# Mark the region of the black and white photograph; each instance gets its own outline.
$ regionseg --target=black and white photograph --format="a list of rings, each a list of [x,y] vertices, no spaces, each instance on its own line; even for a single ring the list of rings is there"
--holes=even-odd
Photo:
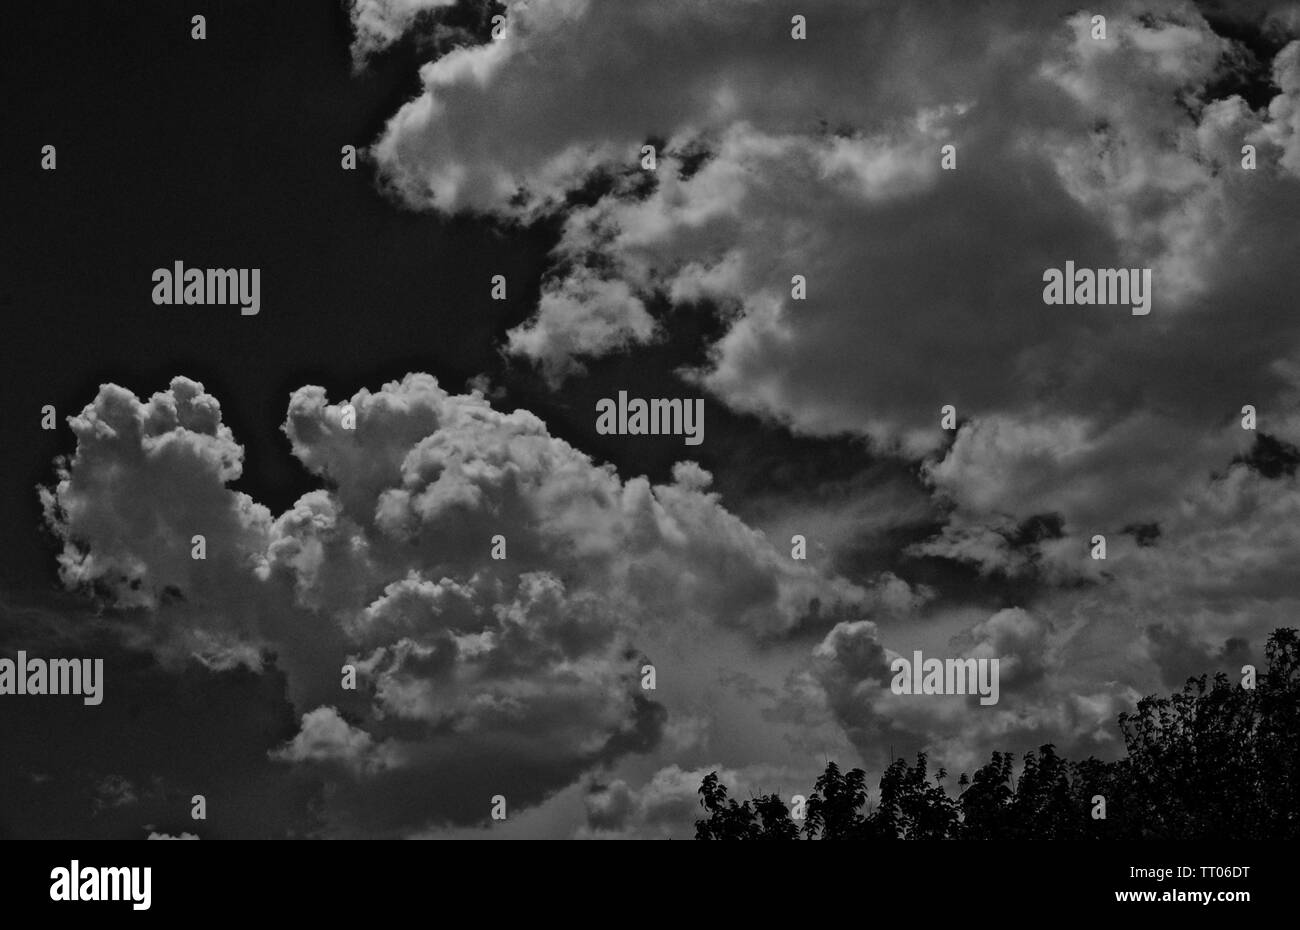
[[[1287,898],[1263,882],[1248,851],[1300,836],[1300,3],[1287,0],[561,0],[56,0],[7,8],[3,20],[3,413],[0,430],[0,840],[58,842],[14,897],[129,916],[177,900],[152,858],[187,855],[121,841],[524,840],[859,840],[845,861],[900,855],[1107,862],[1050,899],[1067,912],[1086,897],[1115,914],[1204,912],[1227,922]],[[303,843],[344,866],[390,846]],[[211,862],[296,858],[259,841]],[[747,862],[808,859],[789,846]]]

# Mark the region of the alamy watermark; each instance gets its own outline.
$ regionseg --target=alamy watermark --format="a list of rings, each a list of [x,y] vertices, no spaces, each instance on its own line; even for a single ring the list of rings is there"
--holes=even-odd
[[[1131,305],[1133,315],[1147,315],[1151,308],[1151,268],[1119,269],[1076,269],[1073,261],[1066,261],[1064,270],[1049,267],[1043,274],[1044,287],[1043,302],[1049,305]]]
[[[148,910],[151,905],[151,867],[81,867],[78,860],[72,859],[68,868],[58,867],[51,871],[50,876],[53,880],[50,891],[51,901],[130,901],[134,910]]]
[[[704,423],[703,399],[661,398],[628,398],[628,391],[619,391],[617,400],[610,398],[601,398],[596,404],[596,432],[601,435],[682,435],[686,445],[698,445],[703,441]]]
[[[915,650],[912,661],[900,656],[891,662],[890,670],[895,674],[890,688],[895,695],[956,695],[979,694],[981,706],[997,704],[999,697],[999,658],[993,658],[923,658],[921,650]]]
[[[154,305],[239,305],[242,315],[256,315],[260,310],[260,269],[234,268],[185,268],[183,262],[176,261],[172,269],[156,268],[150,277],[154,284],[152,298]]]
[[[16,659],[0,658],[0,695],[84,695],[84,705],[96,706],[101,703],[103,695],[103,659],[54,659],[28,658],[26,651],[18,651]]]

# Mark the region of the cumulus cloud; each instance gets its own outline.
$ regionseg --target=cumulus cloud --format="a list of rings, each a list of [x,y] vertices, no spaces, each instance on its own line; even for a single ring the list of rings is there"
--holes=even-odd
[[[171,589],[218,597],[223,583],[255,566],[248,560],[265,547],[271,517],[266,508],[226,486],[241,476],[243,451],[221,420],[219,403],[196,382],[178,376],[167,391],[154,394],[146,403],[117,385],[104,385],[93,403],[68,421],[78,441],[75,455],[59,464],[59,482],[40,492],[48,521],[64,542],[59,558],[61,578],[70,586],[99,585],[121,606],[156,607]],[[192,559],[192,535],[203,534],[212,551],[211,564]]]
[[[315,386],[293,392],[284,428],[294,454],[323,483],[277,517],[226,484],[239,476],[242,450],[221,420],[219,404],[199,384],[182,378],[146,402],[111,384],[72,422],[79,444],[43,495],[48,519],[65,544],[61,560],[68,585],[94,587],[109,604],[136,609],[146,635],[161,649],[179,636],[189,650],[253,665],[269,650],[289,676],[290,694],[303,713],[298,734],[272,753],[273,758],[337,781],[335,830],[403,831],[441,822],[471,823],[485,820],[484,773],[497,772],[496,792],[525,807],[572,783],[586,770],[655,747],[663,738],[666,712],[641,689],[639,638],[731,630],[758,644],[861,612],[903,610],[922,594],[893,576],[868,589],[798,563],[720,505],[706,470],[681,462],[667,485],[621,476],[548,433],[544,422],[525,410],[497,411],[480,394],[450,395],[429,375],[413,375],[334,404]],[[671,735],[675,746],[695,745],[703,732],[682,722]],[[207,559],[191,558],[190,534],[207,530]],[[358,691],[340,688],[345,665],[356,672]]]
[[[309,469],[335,484],[330,492],[313,492],[274,522],[268,545],[268,574],[291,578],[301,603],[343,602],[369,611],[359,622],[370,627],[419,600],[439,601],[439,610],[469,609],[476,594],[496,599],[531,572],[575,580],[623,603],[620,613],[646,624],[663,617],[738,627],[760,636],[778,636],[804,623],[813,609],[826,617],[870,603],[873,593],[795,562],[720,505],[709,474],[691,463],[680,464],[672,483],[654,486],[644,478],[625,479],[549,433],[541,420],[526,411],[495,412],[481,395],[448,395],[429,376],[409,376],[376,394],[363,390],[350,400],[358,418],[355,432],[341,429],[342,404],[329,404],[318,387],[294,392],[285,428],[296,454]],[[381,597],[354,589],[376,576],[405,583]],[[509,558],[490,559],[494,536],[503,536]]]
[[[334,707],[320,707],[303,715],[300,730],[288,744],[272,753],[273,758],[290,762],[312,762],[337,763],[358,774],[381,770],[388,764],[383,754],[377,750],[370,733],[350,725],[340,717]]]
[[[395,115],[373,150],[387,183],[410,203],[449,212],[472,211],[524,220],[551,213],[563,217],[555,272],[533,319],[509,335],[510,350],[537,361],[554,380],[582,371],[581,357],[619,351],[658,335],[642,301],[657,292],[682,303],[709,299],[729,309],[732,321],[697,378],[729,403],[813,432],[858,431],[914,451],[936,446],[935,412],[944,401],[984,414],[1082,416],[1096,430],[1123,419],[1121,403],[1172,391],[1175,359],[1194,365],[1224,351],[1209,335],[1235,325],[1242,235],[1278,226],[1298,191],[1288,175],[1295,44],[1272,65],[1282,93],[1260,114],[1237,98],[1206,100],[1204,89],[1221,74],[1233,48],[1187,3],[1134,4],[1110,16],[1107,41],[1091,39],[1088,17],[1061,5],[924,8],[828,1],[809,6],[810,39],[795,43],[783,18],[748,3],[632,2],[614,5],[571,1],[511,5],[507,32],[492,44],[457,50],[423,67],[424,92]],[[1041,271],[1069,259],[1098,266],[1148,266],[1155,271],[1157,315],[1144,330],[1123,312],[1059,312],[1041,305]],[[624,179],[650,135],[664,140],[652,190],[617,182],[593,203],[566,197],[599,170]],[[1292,264],[1272,250],[1249,258],[1252,274],[1294,275]],[[1250,177],[1237,164],[1247,138],[1262,145],[1262,172]],[[1291,346],[1295,332],[1279,304],[1260,311]],[[1173,342],[1142,368],[1129,363],[1152,350],[1148,330]],[[1265,388],[1257,363],[1233,376],[1242,388]],[[958,143],[958,171],[939,169],[940,145]],[[808,278],[807,301],[790,299],[793,274]],[[671,71],[671,88],[643,76]]]
[[[170,660],[196,653],[215,668],[261,662],[256,649],[250,647],[260,622],[259,611],[249,609],[248,580],[264,566],[272,518],[267,508],[228,485],[242,475],[243,450],[221,419],[219,402],[197,382],[177,376],[167,391],[155,393],[146,402],[118,385],[104,384],[91,404],[67,420],[78,442],[75,453],[56,462],[57,483],[39,490],[47,523],[62,543],[58,559],[60,577],[68,587],[90,592],[109,604],[148,613],[165,604],[172,607],[172,622],[156,630],[159,655]],[[255,595],[255,603],[270,605],[270,600]],[[194,558],[198,546],[206,552],[203,559]]]
[[[561,221],[553,268],[533,317],[508,335],[508,351],[537,363],[553,384],[583,372],[583,360],[657,340],[663,329],[647,310],[650,297],[710,308],[726,321],[702,366],[683,374],[738,410],[762,414],[809,434],[864,434],[882,448],[933,459],[926,477],[960,512],[929,554],[972,553],[1005,523],[1045,512],[1061,515],[1068,535],[1157,517],[1243,447],[1242,434],[1223,427],[1242,402],[1277,411],[1292,400],[1297,330],[1286,297],[1297,280],[1295,134],[1300,43],[1286,42],[1295,11],[1281,7],[1233,13],[1280,40],[1273,62],[1256,62],[1189,2],[1126,3],[1108,13],[1106,39],[1092,38],[1090,17],[1065,4],[915,7],[834,0],[808,5],[809,39],[794,42],[785,16],[747,2],[556,2],[510,4],[507,30],[497,41],[444,54],[421,69],[424,92],[396,113],[373,149],[383,180],[407,203],[448,213],[471,212],[526,222],[548,215]],[[1155,290],[1152,316],[1134,318],[1125,308],[1044,306],[1041,273],[1070,260],[1082,267],[1150,267]],[[1214,88],[1247,66],[1264,70],[1279,90],[1262,110]],[[968,422],[950,451],[938,426],[938,408],[951,402]],[[652,136],[659,144],[657,170],[640,170],[640,147]],[[957,171],[939,167],[943,145],[956,145]],[[1257,171],[1240,166],[1245,143],[1258,148]],[[791,297],[795,274],[807,279],[806,300]],[[1188,371],[1217,372],[1189,384]],[[670,86],[644,77],[671,72]]]

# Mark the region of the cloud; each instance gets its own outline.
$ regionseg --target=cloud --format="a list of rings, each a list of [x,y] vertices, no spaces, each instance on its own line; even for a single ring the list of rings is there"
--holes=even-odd
[[[626,282],[600,277],[585,267],[570,276],[544,284],[535,318],[528,326],[510,331],[508,346],[510,352],[536,359],[550,383],[557,384],[570,375],[584,373],[579,357],[604,355],[623,348],[652,341],[658,332],[657,324]]]
[[[883,764],[885,746],[905,754],[923,749],[952,770],[969,770],[995,749],[1021,751],[1049,741],[1068,754],[1114,757],[1121,751],[1114,719],[1144,695],[1180,688],[1188,676],[1223,672],[1235,680],[1244,664],[1262,665],[1264,644],[1271,630],[1292,625],[1298,597],[1290,567],[1300,555],[1296,516],[1300,509],[1300,489],[1294,471],[1264,473],[1245,457],[1214,475],[1186,487],[1176,506],[1163,510],[1151,536],[1125,533],[1108,536],[1107,559],[1093,561],[1079,541],[1047,534],[1030,548],[1036,560],[1056,563],[1057,580],[1019,606],[973,616],[969,606],[939,607],[923,623],[883,629],[869,622],[840,623],[826,635],[803,668],[793,670],[769,713],[809,728],[831,724],[842,728],[868,763]],[[1001,694],[997,705],[982,708],[963,698],[893,695],[889,689],[888,659],[918,648],[927,656],[999,658]],[[1024,556],[999,533],[990,533],[996,543],[970,535],[948,537],[949,555],[1009,571],[1026,569],[1014,561]]]
[[[528,573],[544,573],[578,581],[623,604],[619,612],[644,624],[666,616],[738,627],[760,636],[779,636],[806,621],[810,611],[848,611],[868,602],[872,593],[794,561],[725,509],[708,489],[712,476],[690,463],[677,466],[672,484],[653,485],[644,478],[625,479],[549,433],[541,420],[526,411],[497,412],[479,395],[448,395],[428,375],[413,375],[373,395],[363,389],[350,400],[358,418],[355,433],[340,429],[342,404],[328,405],[320,388],[300,389],[291,399],[286,428],[296,456],[335,488],[306,496],[273,524],[268,545],[268,573],[290,578],[303,605],[343,601],[351,610],[368,606],[372,623],[396,608],[356,589],[377,576],[408,584],[387,597],[411,600],[411,585],[439,584],[444,593],[427,596],[464,601],[468,590],[448,591],[443,576],[486,592],[493,583],[516,584]],[[504,536],[508,559],[490,559],[494,536]]]
[[[1103,567],[1086,558],[1094,534],[1117,536],[1134,523],[1164,523],[1181,496],[1195,493],[1206,485],[1213,471],[1249,451],[1254,433],[1241,429],[1238,420],[1213,424],[1173,421],[1144,410],[1103,429],[1083,418],[1034,419],[978,418],[962,426],[944,457],[926,463],[922,472],[938,498],[950,506],[946,524],[937,535],[912,547],[914,554],[944,557],[977,565],[983,573],[1002,572],[1011,576],[1033,572],[1054,584],[1097,579]],[[1024,546],[1009,543],[1026,521],[1043,513],[1054,517],[1056,530]]]
[[[1269,104],[1269,121],[1261,126],[1259,132],[1270,142],[1282,150],[1279,165],[1294,175],[1300,177],[1300,42],[1291,42],[1276,57],[1273,69],[1273,79],[1282,91]]]
[[[354,38],[351,50],[355,67],[361,69],[369,58],[394,44],[415,22],[418,15],[425,12],[444,9],[454,5],[457,0],[350,0],[349,14],[354,32]]]
[[[890,662],[901,654],[911,659],[912,648],[884,648],[873,624],[862,622],[837,625],[815,649],[809,667],[791,675],[775,708],[776,715],[802,714],[804,726],[823,726],[828,722],[842,728],[869,768],[879,772],[893,759],[922,751],[951,771],[973,771],[994,750],[1021,752],[1051,741],[1069,755],[1113,755],[1117,747],[1112,727],[1116,714],[1131,707],[1138,695],[1130,688],[1101,688],[1086,675],[1074,675],[1062,656],[1071,632],[1055,629],[1051,621],[1015,607],[997,612],[962,631],[943,647],[929,646],[921,649],[926,658],[999,658],[999,700],[996,705],[980,706],[977,696],[893,694]]]
[[[61,579],[71,587],[96,585],[121,606],[155,608],[173,589],[218,599],[226,581],[247,574],[251,559],[264,548],[271,514],[246,495],[226,487],[241,476],[243,451],[221,420],[219,403],[196,382],[178,376],[166,392],[155,393],[146,403],[116,385],[104,385],[92,404],[68,421],[77,439],[77,450],[69,460],[60,463],[58,484],[40,491],[48,522],[64,541],[59,561]],[[203,534],[212,555],[207,562],[192,559],[192,535]]]
[[[550,215],[560,227],[537,312],[508,335],[507,350],[538,365],[553,385],[584,373],[584,361],[662,339],[655,299],[722,318],[703,364],[680,374],[738,411],[760,414],[803,434],[865,436],[874,448],[918,462],[931,509],[912,506],[910,528],[882,520],[905,496],[861,512],[880,487],[854,489],[859,531],[837,529],[837,517],[768,498],[760,507],[780,529],[808,533],[837,566],[892,548],[889,570],[914,597],[836,617],[813,655],[790,668],[784,695],[766,712],[803,728],[840,727],[868,759],[890,742],[972,761],[976,748],[1028,748],[1038,737],[1104,755],[1117,750],[1112,716],[1202,658],[1248,653],[1290,609],[1273,554],[1291,551],[1277,511],[1291,499],[1238,465],[1257,435],[1239,427],[1241,406],[1255,404],[1275,437],[1297,439],[1298,333],[1287,295],[1297,288],[1299,50],[1293,9],[1236,11],[1239,29],[1218,31],[1225,17],[1180,2],[1130,3],[1107,12],[1107,39],[1092,39],[1090,16],[1064,5],[962,7],[830,2],[808,5],[809,40],[791,41],[784,17],[751,4],[564,3],[511,7],[508,33],[493,44],[443,57],[423,68],[424,94],[399,110],[373,149],[383,179],[408,205],[527,222]],[[977,710],[879,695],[878,666],[891,647],[907,654],[915,642],[1001,654],[1008,683],[999,707]],[[1041,273],[1071,260],[1081,267],[1152,268],[1153,312],[1137,318],[1125,308],[1044,306]],[[1276,56],[1261,63],[1236,39],[1244,30],[1263,29]],[[953,403],[963,423],[954,436],[939,430],[939,408]],[[640,146],[653,137],[658,147],[654,174],[640,170]],[[1263,106],[1222,91],[1246,78]],[[1108,537],[1108,560],[1088,558],[1094,534]],[[962,589],[951,566],[975,568],[979,579]],[[940,168],[942,145],[956,145],[957,170]],[[1257,147],[1257,169],[1242,168],[1243,145]],[[792,299],[793,275],[805,276],[807,299]],[[669,90],[644,74],[673,73]]]
[[[975,537],[998,519],[1059,512],[1072,528],[1119,520],[1123,511],[1167,507],[1241,445],[1221,425],[1244,402],[1276,410],[1288,400],[1298,333],[1285,295],[1296,287],[1296,127],[1300,42],[1284,43],[1269,68],[1280,92],[1261,110],[1215,88],[1243,67],[1248,53],[1187,2],[1127,3],[1108,14],[1106,40],[1092,38],[1090,17],[1066,5],[908,6],[828,0],[808,6],[809,39],[793,41],[785,15],[750,3],[555,1],[512,5],[502,38],[446,54],[422,68],[423,93],[397,111],[373,149],[382,178],[407,204],[448,213],[470,212],[524,222],[554,216],[562,228],[535,315],[508,334],[507,350],[537,363],[553,385],[584,372],[584,360],[656,341],[664,332],[647,308],[654,297],[720,314],[726,325],[688,378],[731,406],[815,435],[854,434],[909,457],[944,455],[938,408],[949,403],[974,423],[931,474],[939,491],[963,502]],[[1042,271],[1068,261],[1087,267],[1148,267],[1156,284],[1152,316],[1135,318],[1123,308],[1044,306]],[[1246,17],[1284,38],[1294,16],[1281,7]],[[640,168],[641,146],[654,137],[659,165],[650,177]],[[1011,501],[1017,480],[1033,474],[1032,501]],[[1258,170],[1241,168],[1241,146],[1259,148]],[[939,167],[944,144],[957,146],[957,171]],[[791,297],[795,274],[807,279],[806,300]],[[1188,385],[1188,370],[1220,373]],[[671,88],[644,76],[672,72]]]
[[[377,750],[369,733],[352,726],[342,719],[334,707],[319,707],[302,716],[300,730],[288,744],[271,754],[273,759],[290,762],[339,763],[358,775],[384,769],[389,764],[384,754]]]
[[[1110,364],[1077,369],[1080,340],[1104,349],[1135,339],[1134,321],[1119,313],[1063,314],[1043,309],[1040,271],[1068,259],[1154,267],[1161,314],[1208,313],[1223,325],[1233,313],[1202,308],[1244,223],[1276,221],[1277,211],[1246,185],[1287,191],[1272,169],[1289,164],[1280,128],[1290,119],[1293,45],[1274,64],[1283,93],[1263,116],[1234,99],[1207,102],[1197,96],[1218,74],[1231,47],[1191,7],[1173,2],[1112,14],[1106,42],[1090,38],[1089,17],[1049,5],[1027,17],[1010,5],[905,10],[894,5],[827,2],[809,7],[811,39],[797,44],[780,16],[746,2],[699,4],[674,2],[512,4],[506,34],[488,45],[459,49],[423,67],[424,93],[396,113],[374,150],[383,177],[410,203],[452,213],[466,210],[526,220],[551,212],[564,218],[556,271],[534,319],[510,334],[510,349],[540,362],[553,379],[581,371],[580,357],[625,349],[657,335],[641,300],[656,291],[683,302],[710,298],[736,311],[700,380],[739,409],[765,412],[810,432],[863,431],[883,440],[933,446],[938,398],[925,384],[934,370],[945,371],[948,399],[977,410],[1004,411],[1020,406],[1027,389],[1050,388],[1052,405],[1096,416],[1098,387],[1122,373]],[[568,199],[595,171],[626,179],[651,134],[665,140],[651,193],[624,180],[590,203]],[[1251,134],[1280,139],[1264,154],[1265,172],[1254,182],[1235,169],[1240,141]],[[939,170],[939,146],[959,142],[958,171]],[[810,280],[807,302],[791,301],[789,278],[797,272]],[[661,70],[674,74],[671,93],[643,76]],[[1056,367],[1054,383],[1033,384]]]
[[[484,772],[498,772],[493,789],[516,807],[533,805],[594,769],[660,744],[666,713],[640,686],[641,638],[658,642],[731,630],[760,645],[862,611],[906,609],[919,594],[895,577],[866,588],[799,563],[720,505],[707,470],[681,462],[666,485],[621,476],[548,433],[544,423],[528,411],[498,412],[480,394],[450,395],[429,375],[411,375],[334,404],[315,386],[293,392],[284,426],[295,457],[323,483],[278,516],[226,485],[240,474],[242,450],[200,384],[181,378],[146,402],[111,384],[73,421],[78,447],[43,494],[48,519],[63,542],[64,579],[71,586],[93,585],[107,604],[131,608],[140,635],[159,650],[198,655],[214,668],[260,664],[273,652],[301,714],[298,733],[270,753],[273,759],[332,783],[327,831],[389,833],[487,821]],[[208,559],[192,560],[188,538],[195,527],[207,530]],[[671,732],[673,745],[689,748],[702,738],[685,720]],[[346,664],[356,671],[357,691],[340,688]]]

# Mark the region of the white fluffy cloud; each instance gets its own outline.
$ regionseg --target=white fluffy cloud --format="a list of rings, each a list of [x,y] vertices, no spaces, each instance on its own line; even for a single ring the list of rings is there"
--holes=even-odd
[[[191,559],[192,534],[209,536],[220,575],[249,568],[242,558],[263,548],[270,522],[268,510],[225,486],[242,473],[242,449],[221,421],[219,403],[196,382],[176,377],[168,391],[155,394],[145,403],[116,385],[105,385],[93,404],[69,420],[78,443],[75,455],[60,467],[59,484],[41,494],[47,515],[65,542],[59,565],[65,582],[75,585],[99,582],[112,586],[116,601],[127,606],[155,606],[167,587],[215,592],[212,567]]]
[[[1063,6],[904,9],[891,4],[828,2],[809,4],[810,39],[793,42],[784,16],[753,2],[556,2],[515,3],[502,39],[446,55],[423,68],[424,93],[397,112],[373,151],[388,183],[414,205],[526,219],[557,212],[564,220],[556,268],[533,320],[511,333],[510,350],[538,361],[554,380],[582,370],[580,360],[657,338],[642,298],[658,291],[681,303],[709,298],[731,309],[733,320],[699,379],[733,406],[772,415],[810,432],[858,431],[916,450],[934,446],[936,409],[947,401],[970,413],[1084,416],[1103,428],[1124,415],[1116,400],[1170,391],[1176,356],[1197,364],[1217,351],[1204,332],[1234,325],[1241,237],[1276,230],[1285,211],[1275,196],[1296,197],[1290,166],[1296,48],[1285,49],[1274,66],[1283,92],[1265,113],[1252,113],[1238,97],[1205,105],[1197,95],[1220,72],[1229,47],[1189,4],[1160,2],[1113,13],[1105,42],[1090,38],[1088,17]],[[1045,308],[1041,301],[1041,271],[1069,259],[1097,266],[1145,265],[1156,272],[1156,317],[1139,321],[1117,310]],[[652,192],[628,180],[639,173],[640,146],[651,134],[666,139]],[[594,203],[572,207],[564,198],[599,168],[620,179]],[[1248,256],[1251,273],[1295,276],[1280,252]],[[1261,145],[1261,170],[1254,177],[1238,169],[1239,147],[1247,138]],[[1151,347],[1153,331],[1176,344],[1144,368],[1128,364]],[[1293,347],[1293,328],[1272,305],[1261,309],[1288,338],[1274,352]],[[958,171],[939,170],[940,145],[958,147]],[[792,275],[808,278],[808,300],[790,300]],[[1232,377],[1242,387],[1259,387],[1260,365]],[[685,176],[683,166],[700,149],[709,157]]]
[[[111,384],[72,422],[78,443],[54,487],[43,490],[48,518],[65,543],[61,563],[68,584],[92,586],[114,605],[136,608],[156,646],[203,652],[210,661],[256,661],[262,649],[274,650],[302,715],[301,731],[274,756],[338,780],[334,828],[399,832],[441,822],[472,823],[486,817],[478,786],[493,781],[512,804],[528,806],[577,779],[584,770],[657,745],[664,731],[664,710],[641,690],[639,638],[660,641],[730,629],[754,642],[778,640],[807,623],[907,608],[919,594],[892,576],[869,590],[796,562],[722,507],[708,488],[712,477],[693,463],[680,463],[668,485],[621,477],[547,432],[543,422],[526,411],[498,412],[479,394],[449,395],[428,375],[412,375],[334,404],[313,386],[293,393],[284,427],[295,456],[324,483],[277,517],[226,484],[239,476],[242,449],[221,421],[219,404],[199,384],[182,378],[146,402]],[[198,529],[207,534],[207,559],[191,559],[190,537]],[[357,669],[359,691],[340,689],[343,665]],[[685,746],[698,740],[678,731],[672,741]],[[505,546],[506,559],[493,558],[494,540]]]
[[[194,381],[177,376],[168,389],[142,401],[120,386],[104,384],[94,402],[68,421],[78,441],[74,455],[58,464],[57,484],[40,490],[47,521],[63,543],[58,557],[61,577],[69,587],[88,589],[117,606],[148,611],[170,604],[173,620],[156,631],[160,651],[170,656],[196,651],[215,667],[258,660],[247,644],[260,622],[259,611],[249,609],[248,583],[264,564],[272,521],[268,509],[227,485],[241,476],[243,451],[221,419],[219,402]],[[206,548],[205,560],[194,559],[196,544]]]
[[[1300,337],[1286,295],[1299,285],[1296,164],[1300,42],[1285,47],[1271,66],[1280,94],[1256,112],[1239,97],[1209,100],[1206,90],[1241,58],[1190,2],[1126,3],[1108,13],[1106,40],[1093,39],[1089,16],[1066,4],[921,6],[829,0],[806,5],[809,39],[791,40],[787,14],[750,2],[551,1],[510,4],[507,32],[495,42],[446,54],[421,69],[424,92],[396,113],[373,149],[383,177],[409,204],[451,213],[467,211],[526,221],[553,214],[563,221],[553,269],[533,318],[509,334],[508,350],[536,362],[553,383],[583,372],[583,358],[632,349],[663,334],[645,304],[656,293],[680,305],[710,300],[729,320],[703,368],[688,375],[726,403],[816,434],[855,433],[914,457],[941,449],[938,409],[948,403],[978,423],[931,475],[942,493],[990,505],[971,517],[977,527],[1033,505],[1083,527],[1166,506],[1240,449],[1222,425],[1246,401],[1279,416]],[[1041,272],[1070,260],[1086,267],[1149,267],[1154,273],[1153,313],[1135,318],[1125,308],[1044,306]],[[640,146],[651,136],[663,140],[652,183],[640,169]],[[570,199],[595,173],[610,179],[602,194]],[[1258,147],[1258,170],[1241,169],[1241,145]],[[1294,29],[1294,11],[1278,8],[1269,28]],[[940,169],[940,147],[957,147],[957,171]],[[807,300],[790,297],[795,274],[807,278]],[[1015,499],[1032,472],[1033,493]]]

